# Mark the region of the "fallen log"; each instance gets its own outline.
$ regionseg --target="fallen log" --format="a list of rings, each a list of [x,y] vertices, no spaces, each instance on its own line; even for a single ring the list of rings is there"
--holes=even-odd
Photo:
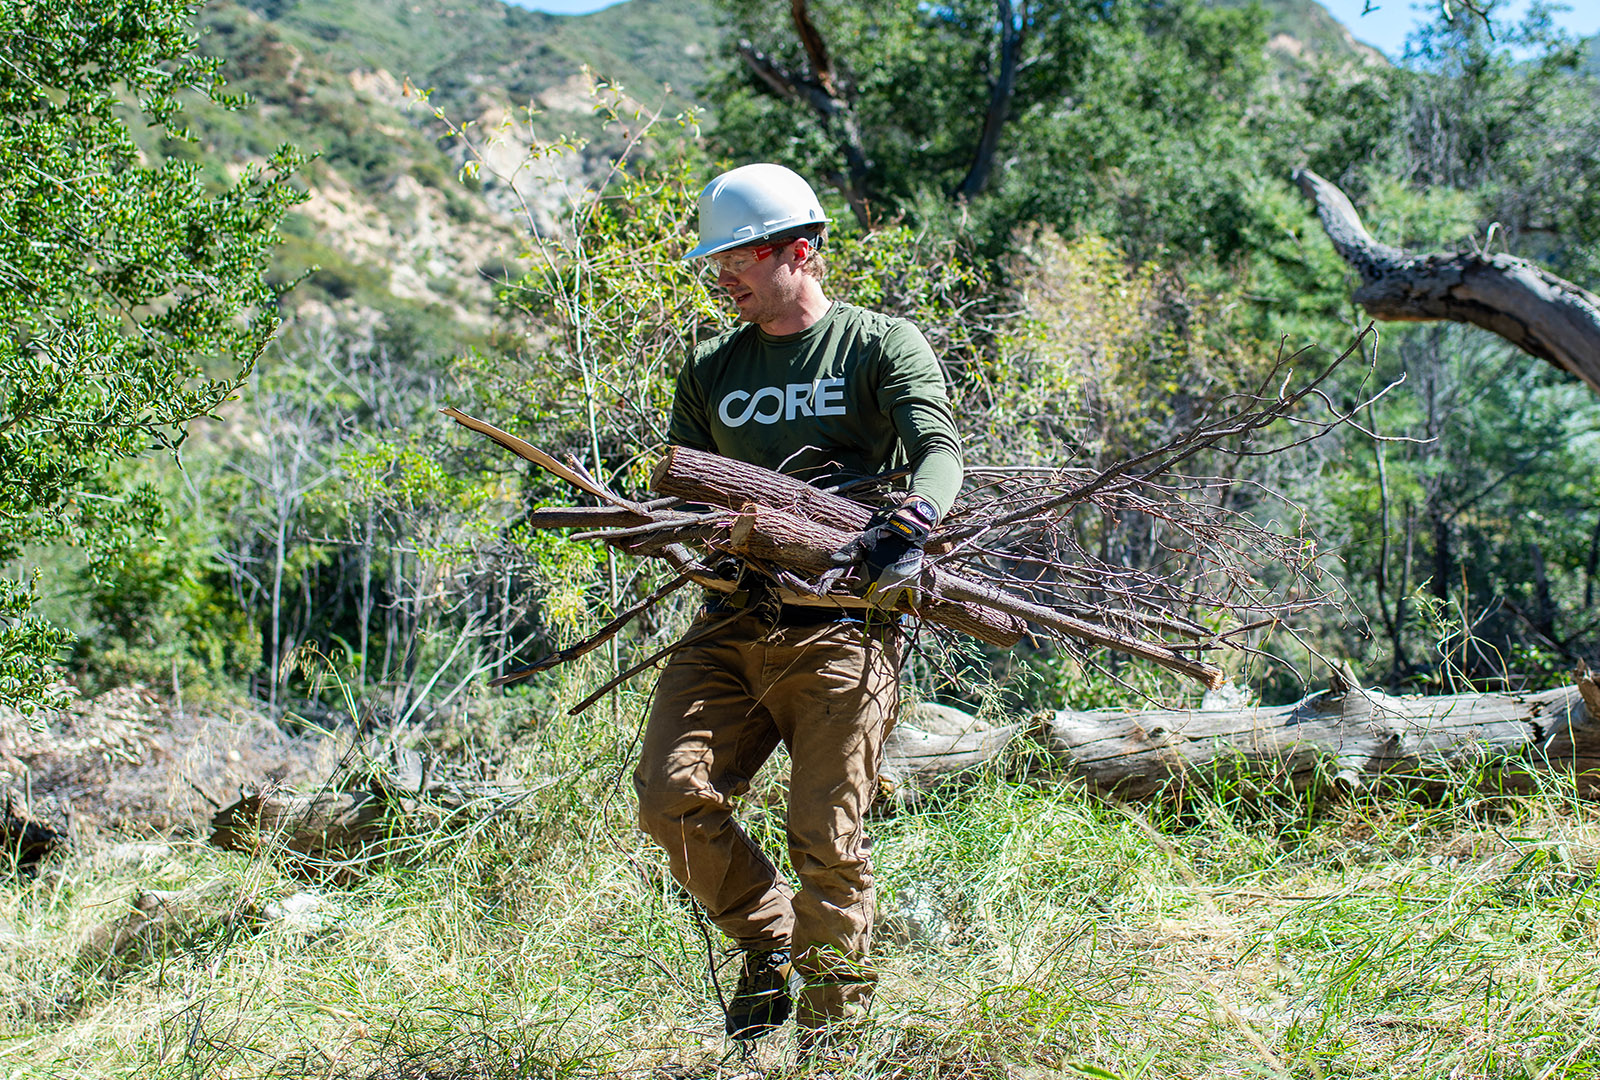
[[[524,802],[536,789],[516,788],[464,778],[461,767],[443,774],[435,762],[409,750],[397,748],[385,752],[352,756],[352,766],[342,770],[337,782],[309,795],[281,785],[241,792],[239,799],[215,812],[209,842],[216,847],[256,855],[264,853],[288,854],[290,864],[302,873],[340,878],[355,878],[374,864],[414,851],[427,838],[448,833],[449,828],[490,817]]]
[[[1235,770],[1289,784],[1300,791],[1324,777],[1350,788],[1431,785],[1464,777],[1481,786],[1509,790],[1528,789],[1552,771],[1570,775],[1584,797],[1600,797],[1600,688],[1586,675],[1575,686],[1533,693],[1402,696],[1340,684],[1286,706],[1213,709],[1060,711],[1031,721],[997,725],[955,723],[947,712],[937,724],[919,726],[916,715],[898,725],[886,746],[885,773],[890,783],[911,791],[994,761],[1026,735],[1045,748],[1054,769],[1098,792],[1136,800],[1177,785]]]
[[[387,830],[384,826],[390,808],[383,790],[335,791],[306,796],[284,789],[244,792],[238,801],[216,812],[210,842],[220,848],[253,854],[274,843],[300,855],[346,863],[363,863],[383,856]]]

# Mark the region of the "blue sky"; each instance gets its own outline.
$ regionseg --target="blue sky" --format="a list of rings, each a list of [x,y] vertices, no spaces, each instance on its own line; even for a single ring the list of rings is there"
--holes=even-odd
[[[1418,19],[1435,17],[1438,10],[1437,2],[1413,3],[1409,0],[1372,0],[1372,10],[1363,16],[1364,0],[1319,0],[1322,4],[1360,40],[1376,47],[1392,58],[1401,56],[1406,35]],[[1577,37],[1588,37],[1600,32],[1600,4],[1593,0],[1571,0],[1567,10],[1554,13],[1556,23]],[[1530,6],[1530,0],[1510,0],[1500,6],[1501,15],[1510,24],[1518,22]]]
[[[1372,11],[1362,15],[1366,0],[1320,0],[1331,13],[1348,27],[1357,38],[1378,48],[1393,58],[1401,54],[1405,36],[1417,18],[1430,15],[1437,10],[1437,3],[1415,4],[1408,0],[1372,0]],[[1586,37],[1600,32],[1600,3],[1595,0],[1571,0],[1570,9],[1557,14],[1557,22],[1573,34]],[[562,14],[585,13],[609,6],[619,0],[510,0],[522,6]],[[1509,0],[1503,8],[1513,21],[1528,9],[1530,0]]]

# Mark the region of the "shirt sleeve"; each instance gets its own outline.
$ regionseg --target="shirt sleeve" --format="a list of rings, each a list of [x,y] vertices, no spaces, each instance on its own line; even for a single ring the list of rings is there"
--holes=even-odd
[[[911,484],[912,493],[927,499],[937,507],[941,518],[948,512],[961,486],[964,470],[960,444],[948,405],[942,410],[920,402],[907,402],[893,412],[894,423],[901,440],[907,448],[912,469]]]
[[[942,372],[925,337],[911,323],[898,320],[883,340],[881,376],[878,383],[878,404],[881,411],[891,418],[912,469],[911,492],[934,503],[942,517],[949,510],[959,490],[963,475],[961,445]]]
[[[668,443],[716,453],[716,448],[710,425],[709,413],[706,408],[704,391],[695,375],[695,356],[691,355],[680,370],[676,383],[668,432]]]

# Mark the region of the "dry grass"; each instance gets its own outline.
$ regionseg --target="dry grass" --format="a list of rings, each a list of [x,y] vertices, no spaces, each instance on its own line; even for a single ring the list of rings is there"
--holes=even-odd
[[[1177,805],[1123,806],[993,776],[877,823],[883,981],[875,1022],[832,1074],[905,1078],[1290,1076],[1295,1077],[1581,1077],[1598,1073],[1600,814],[1555,788],[1532,796],[1423,803],[1377,795],[1321,806],[1290,797],[1249,802],[1225,789]],[[524,735],[507,761],[525,776],[561,777],[539,802],[452,837],[430,836],[421,856],[342,887],[316,884],[281,850],[247,858],[180,841],[168,851],[86,847],[0,889],[0,1074],[18,1077],[221,1077],[469,1078],[603,1076],[699,1078],[803,1074],[788,1034],[767,1040],[748,1056],[722,1039],[700,926],[664,878],[659,858],[633,829],[621,778],[633,730],[592,719]],[[130,898],[149,889],[187,890],[225,881],[226,908],[111,962],[83,953],[99,927],[127,911]],[[302,930],[266,918],[267,904],[311,886],[323,894],[331,922]],[[751,827],[771,844],[781,835],[776,773],[748,809]]]

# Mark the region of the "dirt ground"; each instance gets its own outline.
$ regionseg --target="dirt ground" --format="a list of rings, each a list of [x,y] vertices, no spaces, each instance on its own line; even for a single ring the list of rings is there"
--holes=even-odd
[[[0,709],[0,795],[11,811],[79,840],[95,833],[169,834],[198,827],[218,808],[239,798],[241,788],[257,788],[273,779],[292,784],[311,778],[331,749],[320,735],[291,734],[266,717],[241,707],[198,709],[177,707],[148,688],[133,685],[74,702],[62,712],[29,718],[9,709]]]

